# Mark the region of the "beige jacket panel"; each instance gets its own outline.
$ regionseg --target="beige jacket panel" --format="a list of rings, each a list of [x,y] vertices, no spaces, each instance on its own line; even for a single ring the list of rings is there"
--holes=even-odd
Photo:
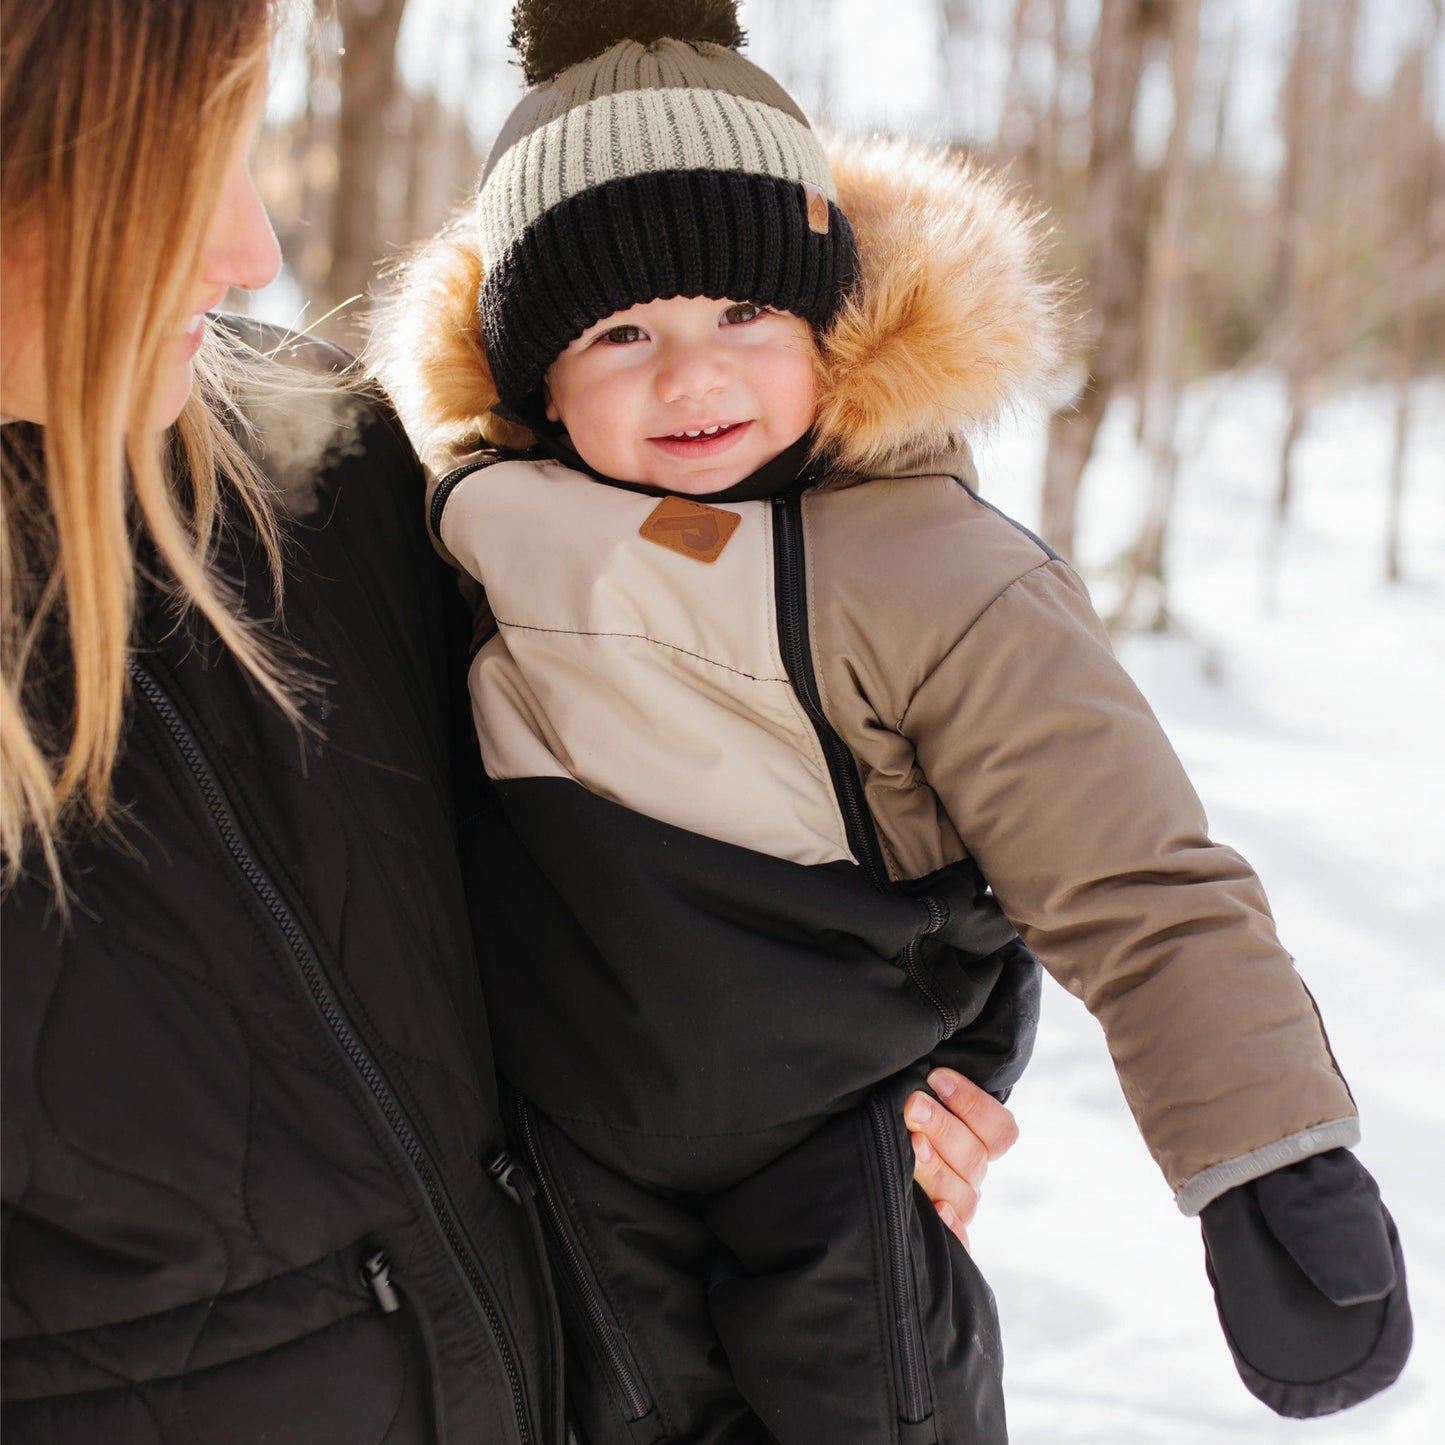
[[[851,859],[841,813],[815,731],[788,681],[776,635],[769,508],[756,504],[736,507],[737,528],[715,562],[705,564],[642,538],[639,529],[659,502],[550,463],[509,461],[473,473],[458,484],[446,503],[440,531],[447,549],[484,587],[499,630],[472,662],[471,682],[474,716],[488,774],[495,779],[571,777],[594,793],[680,828],[807,865]]]
[[[1356,1139],[1353,1102],[1329,1052],[1312,1001],[1279,942],[1259,880],[1235,852],[1210,841],[1202,807],[1149,707],[1117,662],[1081,583],[1068,567],[947,479],[895,483],[892,527],[871,484],[836,494],[814,512],[815,589],[842,604],[815,608],[818,656],[829,670],[828,705],[845,717],[869,774],[870,798],[893,853],[929,863],[947,852],[948,824],[988,877],[1006,913],[1055,978],[1083,1001],[1104,1028],[1126,1097],[1152,1152],[1184,1206],[1200,1177],[1299,1135],[1299,1156]]]

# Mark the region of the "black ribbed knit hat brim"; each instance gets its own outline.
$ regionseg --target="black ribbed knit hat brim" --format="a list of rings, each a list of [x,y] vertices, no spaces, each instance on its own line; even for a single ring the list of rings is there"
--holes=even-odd
[[[481,289],[480,308],[486,350],[501,400],[518,415],[533,410],[546,370],[567,345],[599,320],[643,302],[677,296],[709,296],[747,302],[797,314],[822,329],[856,278],[857,260],[852,228],[836,205],[829,203],[826,233],[810,227],[808,193],[798,182],[736,171],[685,170],[644,173],[611,181],[553,205],[513,243],[488,272]]]

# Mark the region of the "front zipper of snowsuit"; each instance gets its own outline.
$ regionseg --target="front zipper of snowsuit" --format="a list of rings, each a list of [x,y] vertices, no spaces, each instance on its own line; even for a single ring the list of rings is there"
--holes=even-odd
[[[273,921],[305,991],[331,1036],[356,1073],[410,1165],[425,1196],[433,1218],[480,1317],[487,1327],[507,1375],[520,1445],[532,1445],[534,1438],[515,1352],[439,1172],[381,1068],[376,1063],[335,996],[315,949],[292,909],[253,853],[213,768],[170,695],[152,673],[134,658],[127,663],[131,678],[171,738],[232,862]]]
[[[793,494],[773,500],[776,608],[779,642],[787,675],[816,732],[826,760],[852,850],[874,887],[890,892],[888,872],[852,752],[828,720],[821,703],[808,635],[806,568],[801,495]],[[875,1093],[868,1105],[880,1172],[893,1322],[898,1351],[898,1385],[900,1417],[909,1424],[922,1421],[931,1413],[922,1327],[909,1258],[903,1181],[899,1178],[887,1102]],[[949,912],[941,901],[925,896],[928,919],[903,952],[902,964],[909,978],[938,1011],[946,1038],[959,1026],[957,1009],[933,984],[921,964],[921,942],[944,927]]]
[[[849,748],[825,715],[817,683],[808,634],[806,566],[801,493],[774,498],[772,511],[777,629],[784,666],[794,691],[806,711],[822,749],[844,824],[850,848],[874,887],[886,893],[892,889],[882,849],[866,800],[856,762]],[[942,901],[927,896],[921,899],[929,917],[902,954],[902,965],[909,978],[939,1014],[945,1039],[958,1028],[959,1014],[950,1000],[937,988],[921,963],[922,940],[938,932],[947,923],[948,911]]]
[[[822,748],[851,849],[872,884],[881,891],[889,890],[889,875],[875,827],[864,800],[861,781],[852,753],[828,720],[822,706],[809,641],[801,496],[792,494],[773,499],[773,527],[777,629],[784,666],[793,689],[807,713]]]
[[[639,1421],[654,1410],[653,1400],[636,1367],[622,1329],[594,1273],[560,1196],[530,1107],[520,1094],[513,1094],[511,1109],[515,1136],[520,1142],[532,1180],[536,1183],[551,1237],[561,1255],[565,1277],[585,1318],[588,1333],[610,1371],[622,1397],[629,1422]]]
[[[906,1203],[903,1183],[898,1174],[894,1130],[896,1126],[889,1099],[876,1092],[867,1100],[871,1126],[880,1172],[893,1321],[898,1348],[898,1389],[900,1418],[907,1423],[919,1423],[928,1417],[932,1410],[921,1320],[908,1252]]]

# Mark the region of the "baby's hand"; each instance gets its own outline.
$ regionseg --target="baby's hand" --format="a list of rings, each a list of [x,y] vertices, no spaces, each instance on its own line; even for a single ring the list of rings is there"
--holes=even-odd
[[[904,1122],[910,1130],[915,1157],[914,1178],[934,1204],[945,1225],[968,1247],[967,1226],[974,1216],[989,1163],[1008,1151],[1019,1135],[1013,1113],[965,1077],[952,1070],[940,1067],[928,1075],[928,1083],[945,1105],[919,1091],[910,1096],[904,1107]]]

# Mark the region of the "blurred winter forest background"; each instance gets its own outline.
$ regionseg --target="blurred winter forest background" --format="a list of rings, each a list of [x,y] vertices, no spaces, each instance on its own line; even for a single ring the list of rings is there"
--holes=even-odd
[[[1150,471],[1148,500],[1111,606],[1116,622],[1156,628],[1169,621],[1164,566],[1180,456],[1181,393],[1198,377],[1266,371],[1281,382],[1286,419],[1275,440],[1274,527],[1286,528],[1296,489],[1297,449],[1313,408],[1339,389],[1367,381],[1392,388],[1393,417],[1385,454],[1361,459],[1360,483],[1386,498],[1382,535],[1372,539],[1383,576],[1398,578],[1410,432],[1418,422],[1416,378],[1445,369],[1445,0],[889,0],[744,0],[750,55],[778,78],[815,118],[840,129],[906,132],[1000,163],[1052,218],[1052,263],[1079,282],[1085,322],[1076,389],[1049,421],[1038,508],[1041,534],[1066,556],[1075,553],[1082,480],[1110,402],[1131,398],[1135,434]],[[521,92],[508,44],[510,0],[316,0],[310,34],[294,34],[278,68],[258,169],[288,260],[287,276],[259,308],[359,347],[380,265],[435,229],[471,192],[495,132]]]
[[[1013,1098],[1024,1141],[993,1173],[972,1240],[1003,1315],[1015,1445],[1431,1445],[1445,1438],[1445,1068],[1445,764],[1445,0],[743,0],[749,50],[814,116],[841,130],[903,132],[999,163],[1052,216],[1051,263],[1076,280],[1083,321],[1073,389],[1053,414],[1012,419],[978,447],[983,492],[1076,563],[1205,801],[1215,835],[1243,851],[1264,878],[1282,936],[1316,998],[1365,1123],[1361,1156],[1380,1181],[1405,1240],[1417,1321],[1416,1359],[1399,1384],[1371,1403],[1312,1425],[1274,1420],[1241,1389],[1219,1335],[1193,1223],[1179,1218],[1132,1128],[1098,1030],[1062,989],[1049,988],[1036,1061]],[[522,89],[507,48],[510,0],[317,0],[313,26],[279,57],[257,172],[288,258],[285,274],[253,303],[270,320],[315,328],[358,350],[381,267],[434,229],[471,194],[491,140]]]

